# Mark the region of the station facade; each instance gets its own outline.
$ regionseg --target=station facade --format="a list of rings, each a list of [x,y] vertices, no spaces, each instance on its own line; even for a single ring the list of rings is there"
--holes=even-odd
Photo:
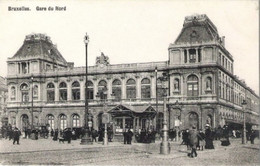
[[[168,48],[168,60],[160,62],[118,64],[114,65],[109,63],[109,58],[102,53],[96,60],[96,65],[88,67],[88,93],[89,111],[93,118],[93,128],[98,129],[102,124],[102,114],[108,112],[112,117],[111,124],[115,133],[119,133],[128,128],[136,130],[143,128],[161,130],[163,121],[163,101],[165,86],[167,87],[166,111],[169,128],[188,129],[192,124],[202,129],[207,124],[214,128],[226,124],[238,129],[242,128],[243,116],[246,116],[247,128],[258,126],[259,112],[259,97],[240,79],[233,73],[233,57],[225,47],[225,38],[219,36],[216,26],[210,20],[206,15],[194,15],[185,17],[183,27],[178,37]],[[23,44],[13,57],[7,59],[8,69],[7,83],[8,87],[8,102],[7,106],[9,123],[22,129],[32,123],[33,118],[33,125],[47,125],[51,128],[63,129],[69,127],[79,127],[84,125],[85,99],[85,67],[74,67],[74,63],[66,61],[47,35],[39,34],[32,34],[26,36]],[[247,101],[246,112],[243,111],[242,104],[243,99]],[[160,79],[163,74],[168,78],[166,84]]]

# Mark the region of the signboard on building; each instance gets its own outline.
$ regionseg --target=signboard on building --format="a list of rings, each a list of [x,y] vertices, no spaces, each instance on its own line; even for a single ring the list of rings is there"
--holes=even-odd
[[[110,114],[106,113],[103,113],[102,116],[102,123],[107,124],[111,121],[111,118]]]

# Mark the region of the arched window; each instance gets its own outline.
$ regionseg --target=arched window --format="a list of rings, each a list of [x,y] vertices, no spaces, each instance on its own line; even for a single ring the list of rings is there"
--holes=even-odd
[[[101,80],[98,85],[98,94],[101,100],[102,99],[107,99],[107,82],[103,80]]]
[[[67,117],[63,114],[61,115],[60,116],[60,129],[63,130],[67,127]]]
[[[38,99],[38,85],[34,85],[33,90],[33,97],[34,99]]]
[[[130,99],[135,99],[136,97],[136,83],[134,79],[131,79],[127,80],[126,84],[126,88],[127,98]]]
[[[174,80],[174,91],[179,91],[179,80],[180,79],[176,78]]]
[[[50,114],[48,115],[47,116],[47,122],[49,126],[49,130],[54,129],[54,116]]]
[[[20,87],[22,99],[22,102],[29,102],[29,86],[25,83],[23,83]]]
[[[189,99],[193,99],[197,97],[198,95],[199,90],[198,85],[198,80],[197,76],[193,75],[190,75],[187,80],[187,89],[188,87],[187,92],[187,97],[188,95]]]
[[[94,87],[92,82],[90,81],[88,81],[87,84],[88,89],[87,92],[87,99],[93,100],[94,98]]]
[[[80,125],[80,119],[79,115],[75,114],[72,116],[72,126],[75,127],[79,127]]]
[[[80,100],[80,85],[78,81],[76,81],[72,83],[72,100]]]
[[[61,82],[63,83],[60,83],[59,88],[59,97],[60,101],[66,101],[67,99],[67,84],[65,82]]]
[[[212,81],[211,77],[207,77],[206,80],[206,89],[205,87],[206,91],[211,91],[212,89]]]
[[[55,88],[53,83],[48,83],[47,86],[47,102],[54,102],[55,98]]]
[[[150,80],[148,78],[144,78],[141,82],[141,98],[144,99],[149,99],[151,96],[151,89]]]
[[[11,92],[10,97],[11,101],[15,101],[16,99],[16,89],[13,85],[13,87],[11,87]]]
[[[122,94],[121,86],[121,81],[117,79],[115,79],[112,83],[112,94],[114,95],[115,99],[116,100],[120,100],[121,98],[121,92]]]

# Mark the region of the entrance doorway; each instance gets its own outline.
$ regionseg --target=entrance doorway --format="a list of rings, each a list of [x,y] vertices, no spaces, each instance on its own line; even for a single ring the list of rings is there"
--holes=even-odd
[[[133,118],[131,117],[127,117],[123,116],[125,117],[116,117],[114,118],[115,134],[121,134],[125,131],[123,130],[127,130],[129,129],[133,131]]]
[[[29,119],[28,115],[24,114],[21,116],[21,128],[23,131],[27,128],[29,127]]]
[[[199,123],[198,114],[194,112],[190,112],[189,117],[189,127],[196,126],[197,129],[199,129]]]

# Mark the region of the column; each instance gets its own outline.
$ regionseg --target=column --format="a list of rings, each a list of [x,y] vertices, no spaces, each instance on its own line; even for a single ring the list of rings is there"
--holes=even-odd
[[[196,62],[194,63],[198,63],[198,48],[196,48]]]
[[[140,129],[139,123],[139,119],[141,118],[137,117],[136,121],[137,119],[137,127],[136,127],[138,134],[139,132],[139,127]]]
[[[180,51],[180,64],[183,64],[184,62],[184,54],[183,49],[179,49]]]
[[[59,101],[59,86],[58,82],[53,83],[55,84],[55,102],[58,101]]]
[[[107,93],[107,99],[113,99],[111,98],[112,90],[112,79],[110,78],[108,79],[107,80],[107,90],[108,88]]]
[[[18,74],[22,74],[22,63],[18,63],[20,64],[20,73]]]
[[[85,100],[85,81],[81,81],[80,84],[80,100]]]
[[[126,80],[123,76],[123,79],[121,76],[122,82],[122,99],[126,99]]]
[[[153,75],[153,77],[151,77],[151,98],[154,99],[156,98],[156,79]]]
[[[125,131],[125,117],[123,117],[123,131]]]
[[[71,81],[67,81],[67,100],[70,101],[72,100],[72,92]]]
[[[136,79],[136,99],[141,99],[141,81],[139,76],[137,76]]]
[[[97,80],[93,80],[93,88],[94,96],[94,100],[98,99],[96,97],[98,90],[98,84]]]
[[[135,123],[136,121],[136,117],[134,117],[133,120],[133,125],[134,133],[136,131],[136,127]]]

